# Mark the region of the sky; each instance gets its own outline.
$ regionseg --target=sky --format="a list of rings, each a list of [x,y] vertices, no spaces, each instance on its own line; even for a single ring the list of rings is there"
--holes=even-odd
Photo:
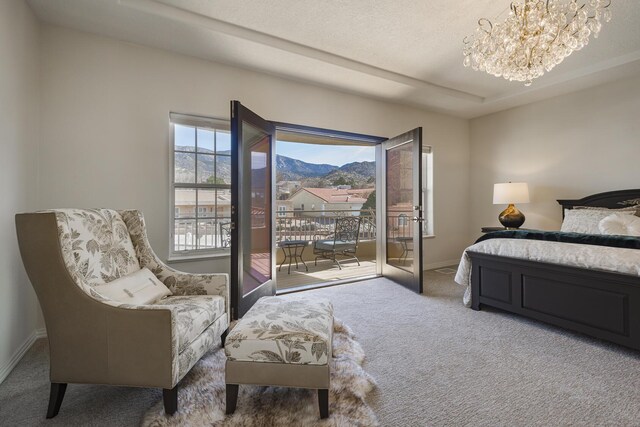
[[[375,161],[375,146],[339,146],[316,144],[297,143],[277,141],[276,146],[276,154],[285,156],[304,161],[308,163],[323,164],[328,164],[338,166],[353,162],[371,161]]]

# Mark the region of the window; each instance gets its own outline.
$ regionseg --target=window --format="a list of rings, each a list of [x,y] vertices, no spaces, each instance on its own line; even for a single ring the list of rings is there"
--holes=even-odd
[[[231,206],[231,141],[228,120],[209,118],[171,113],[170,118],[172,141],[172,211],[171,255],[183,255],[213,253],[220,251],[228,251],[230,238]]]
[[[278,216],[284,217],[285,215],[286,217],[286,206],[278,206]]]
[[[423,236],[435,236],[434,225],[433,192],[433,151],[431,146],[423,146],[422,154],[423,182],[422,181],[423,198],[422,203],[424,211],[423,214],[424,219],[423,226]]]

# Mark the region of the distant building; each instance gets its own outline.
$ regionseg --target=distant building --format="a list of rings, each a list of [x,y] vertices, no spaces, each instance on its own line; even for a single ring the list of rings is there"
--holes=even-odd
[[[353,190],[326,188],[301,188],[291,195],[288,200],[291,204],[294,211],[303,211],[299,213],[304,216],[331,216],[335,213],[325,211],[354,211],[350,214],[357,217],[359,212],[366,200],[360,193],[352,193]],[[314,215],[313,211],[320,211]]]
[[[375,191],[375,188],[365,188],[363,189],[350,189],[348,190],[348,194],[361,198],[365,199],[366,200],[370,195],[372,193]]]
[[[293,205],[291,201],[289,200],[277,200],[276,203],[276,218],[291,217],[293,216]]]
[[[301,181],[280,181],[276,183],[276,191],[279,200],[287,200],[290,195],[301,187]]]
[[[201,190],[198,194],[198,216],[201,218],[211,218],[215,217],[222,218],[230,218],[231,214],[231,199],[230,190]],[[196,189],[176,189],[174,202],[175,208],[175,218],[194,218],[196,207]]]

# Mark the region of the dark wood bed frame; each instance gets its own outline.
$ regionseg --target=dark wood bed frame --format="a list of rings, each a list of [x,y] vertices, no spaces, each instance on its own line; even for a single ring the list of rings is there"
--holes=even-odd
[[[472,309],[479,310],[484,305],[494,307],[619,344],[635,349],[640,351],[640,277],[631,275],[593,270],[484,254],[469,251],[472,267],[471,287],[472,291]],[[579,200],[557,200],[564,210],[580,206],[620,208],[640,202],[640,189],[607,192],[589,196]]]

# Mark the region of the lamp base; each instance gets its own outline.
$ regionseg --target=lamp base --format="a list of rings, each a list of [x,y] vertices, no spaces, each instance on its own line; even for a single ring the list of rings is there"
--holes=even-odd
[[[499,214],[499,220],[502,225],[506,228],[518,228],[523,225],[525,221],[525,217],[513,204],[509,204],[507,208]]]

